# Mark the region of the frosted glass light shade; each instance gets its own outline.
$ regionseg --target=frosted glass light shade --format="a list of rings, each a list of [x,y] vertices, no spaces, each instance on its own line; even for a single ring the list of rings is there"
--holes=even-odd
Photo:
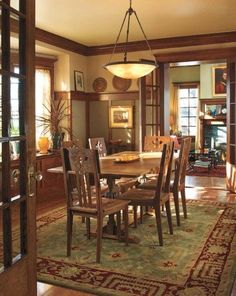
[[[106,64],[104,67],[106,69],[116,76],[127,79],[137,79],[150,73],[156,68],[156,64],[154,62],[148,61],[128,61],[126,62],[122,61],[120,62],[115,62]]]

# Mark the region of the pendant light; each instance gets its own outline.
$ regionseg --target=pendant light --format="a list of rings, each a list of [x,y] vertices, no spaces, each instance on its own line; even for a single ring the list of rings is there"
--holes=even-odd
[[[136,12],[132,7],[132,0],[130,0],[130,7],[126,12],[119,32],[117,37],[113,51],[110,57],[109,62],[103,67],[116,76],[127,79],[136,79],[145,76],[153,71],[157,67],[156,60],[152,61],[147,60],[129,61],[127,58],[127,53],[129,37],[130,18],[133,14],[135,16],[141,30],[143,34],[148,47],[148,48],[153,56],[152,51],[145,34]],[[127,24],[126,39],[124,53],[124,60],[115,62],[111,62],[112,58],[114,54],[124,25],[127,18],[128,18]]]

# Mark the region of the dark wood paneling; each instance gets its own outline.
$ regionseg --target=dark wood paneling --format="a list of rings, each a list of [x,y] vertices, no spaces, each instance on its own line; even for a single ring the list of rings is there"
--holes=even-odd
[[[162,62],[166,63],[173,62],[184,62],[188,61],[209,60],[209,58],[212,60],[217,59],[221,59],[230,58],[236,56],[236,50],[235,46],[230,48],[210,49],[201,50],[187,51],[175,52],[159,54],[155,54],[155,57],[158,62]]]

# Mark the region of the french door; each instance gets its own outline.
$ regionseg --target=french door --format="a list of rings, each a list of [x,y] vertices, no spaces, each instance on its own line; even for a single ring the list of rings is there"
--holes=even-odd
[[[9,296],[16,296],[36,295],[36,271],[35,198],[35,183],[33,179],[35,163],[35,155],[34,80],[34,56],[35,0],[2,0],[0,4],[1,39],[0,92],[0,186],[0,295]]]

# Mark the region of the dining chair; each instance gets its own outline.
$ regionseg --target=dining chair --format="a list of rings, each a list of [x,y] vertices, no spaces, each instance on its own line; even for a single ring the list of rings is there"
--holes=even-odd
[[[187,137],[182,140],[179,156],[177,160],[176,161],[176,166],[175,171],[174,178],[171,182],[171,186],[170,187],[171,191],[173,194],[175,206],[177,225],[180,226],[180,222],[179,203],[179,194],[180,192],[182,204],[184,216],[185,220],[187,217],[187,209],[186,202],[185,185],[186,173],[189,159],[189,155],[191,144],[191,137]]]
[[[186,174],[188,163],[189,155],[191,144],[191,137],[187,137],[182,140],[179,155],[175,162],[174,178],[170,181],[170,191],[173,193],[175,208],[176,215],[177,225],[180,226],[180,222],[179,199],[179,193],[181,194],[181,198],[184,216],[184,218],[187,218],[186,196],[185,193],[185,184]],[[153,179],[139,185],[139,189],[140,188],[148,190],[154,190],[156,185],[156,181],[154,177]]]
[[[89,148],[92,149],[97,150],[98,152],[99,157],[103,157],[107,155],[107,150],[104,138],[102,137],[98,138],[89,138],[88,140],[89,144]]]
[[[107,155],[107,151],[105,142],[104,138],[89,138],[88,140],[90,149],[94,149],[98,151],[99,158],[100,157],[108,156]],[[116,179],[116,184],[118,187],[118,191],[122,193],[126,191],[130,188],[139,184],[138,180],[135,178],[121,178],[117,180]]]
[[[71,147],[61,148],[62,156],[64,179],[67,201],[67,256],[71,255],[73,221],[73,216],[80,216],[86,219],[87,236],[90,240],[90,219],[92,218],[97,220],[97,228],[96,235],[97,239],[96,256],[96,262],[100,264],[101,256],[101,252],[103,228],[103,221],[105,216],[113,214],[116,214],[117,218],[117,233],[118,239],[121,239],[121,232],[120,228],[121,220],[121,211],[123,211],[124,221],[125,229],[124,227],[125,241],[126,245],[128,245],[128,207],[129,201],[114,199],[103,198],[101,192],[101,188],[99,174],[99,164],[97,150],[85,149],[75,145]]]
[[[165,205],[170,234],[173,234],[173,230],[171,214],[170,203],[170,186],[171,168],[173,156],[173,142],[170,142],[163,145],[161,160],[159,166],[159,173],[156,181],[154,190],[148,190],[139,188],[133,188],[124,193],[119,196],[120,199],[126,200],[130,200],[130,205],[135,206],[149,206],[154,208],[155,212],[156,221],[159,243],[162,247],[163,243],[162,229],[161,218],[161,209],[162,205]]]
[[[153,152],[162,151],[163,147],[164,144],[172,141],[172,138],[169,136],[145,136],[144,143],[144,151],[147,152]]]

